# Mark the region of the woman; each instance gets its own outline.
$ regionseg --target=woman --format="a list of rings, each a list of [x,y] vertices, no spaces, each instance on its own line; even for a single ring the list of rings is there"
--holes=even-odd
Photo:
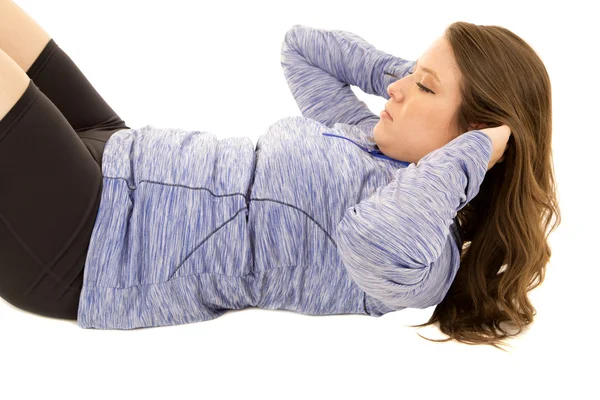
[[[542,62],[528,45],[504,28],[456,22],[415,63],[380,51],[355,34],[294,25],[285,36],[282,48],[282,69],[303,116],[283,118],[272,125],[255,146],[248,138],[217,139],[212,133],[153,127],[129,128],[99,96],[72,61],[31,18],[11,2],[3,2],[0,19],[0,183],[3,189],[0,199],[0,296],[19,308],[50,317],[76,318],[82,328],[122,329],[179,324],[216,318],[228,310],[250,307],[291,310],[308,314],[356,313],[377,316],[404,308],[437,306],[429,323],[439,322],[443,332],[464,343],[497,343],[508,334],[498,323],[507,321],[521,328],[532,321],[534,310],[526,296],[535,277],[541,279],[550,254],[545,235],[549,214],[558,216],[551,163],[550,82]],[[351,92],[350,84],[387,99],[386,112],[376,116]]]

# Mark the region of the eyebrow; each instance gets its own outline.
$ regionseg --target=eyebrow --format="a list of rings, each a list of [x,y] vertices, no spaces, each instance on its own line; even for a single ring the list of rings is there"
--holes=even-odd
[[[436,72],[429,68],[425,67],[420,67],[423,71],[431,74],[440,84],[442,83],[438,76]],[[415,66],[417,65],[418,59],[415,62]]]

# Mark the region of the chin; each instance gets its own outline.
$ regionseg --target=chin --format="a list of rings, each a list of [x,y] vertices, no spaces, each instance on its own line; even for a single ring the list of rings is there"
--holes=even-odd
[[[376,124],[372,132],[372,137],[373,137],[372,141],[379,145],[378,140],[377,141],[378,136],[377,131],[378,131],[377,126],[381,123],[377,123],[379,124]]]

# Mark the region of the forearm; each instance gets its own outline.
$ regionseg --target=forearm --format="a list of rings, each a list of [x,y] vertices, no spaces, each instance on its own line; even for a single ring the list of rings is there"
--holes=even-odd
[[[388,85],[406,74],[414,62],[390,54],[378,49],[358,35],[348,31],[319,29],[301,25],[294,25],[288,33],[290,45],[303,55],[307,61],[334,76],[341,81],[359,88],[366,93],[380,96],[389,99],[387,91]]]

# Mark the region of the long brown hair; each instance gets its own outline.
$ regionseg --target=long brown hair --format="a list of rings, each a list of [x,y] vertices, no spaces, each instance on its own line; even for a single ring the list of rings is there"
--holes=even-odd
[[[480,25],[459,21],[448,26],[444,33],[451,45],[462,76],[462,102],[457,114],[459,132],[471,131],[469,123],[482,123],[488,126],[509,125],[512,134],[507,145],[504,161],[496,164],[487,172],[478,193],[457,215],[463,245],[459,270],[445,298],[436,307],[428,322],[411,327],[421,327],[438,322],[441,331],[450,337],[439,341],[455,340],[468,344],[488,344],[503,350],[498,344],[506,345],[502,339],[519,334],[532,321],[537,312],[527,297],[527,292],[539,286],[544,280],[546,266],[551,256],[551,250],[547,241],[548,235],[557,228],[561,220],[556,191],[551,147],[552,129],[551,88],[549,76],[539,56],[525,41],[507,29],[499,26]],[[549,231],[552,217],[557,218]],[[517,327],[516,333],[505,329]]]

